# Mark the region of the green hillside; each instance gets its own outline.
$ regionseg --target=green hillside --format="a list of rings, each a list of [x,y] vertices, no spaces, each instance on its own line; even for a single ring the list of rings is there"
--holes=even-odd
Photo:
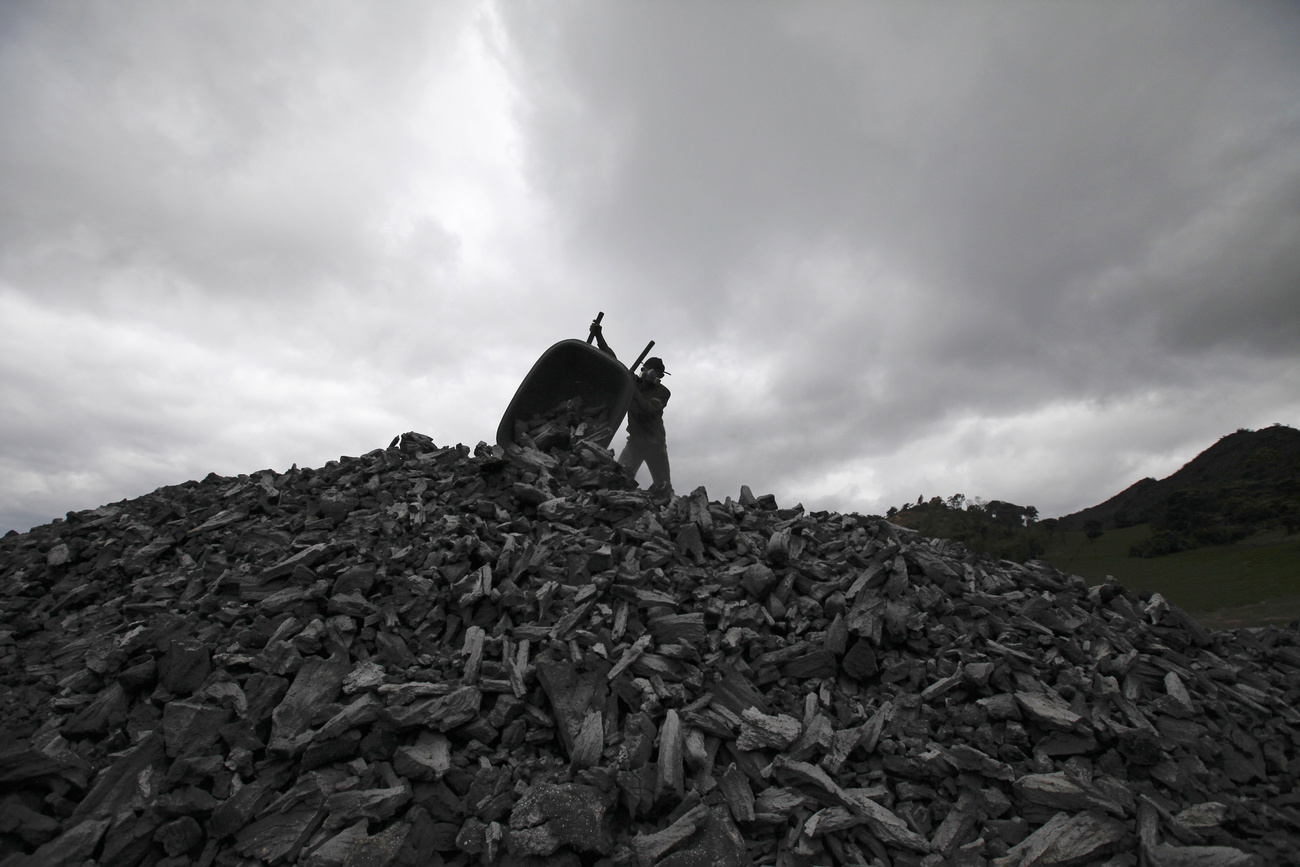
[[[931,537],[953,539],[995,559],[1044,559],[1063,571],[1081,575],[1092,585],[1113,577],[1131,590],[1158,592],[1210,626],[1257,626],[1300,619],[1300,436],[1300,431],[1280,424],[1259,431],[1241,430],[1223,437],[1165,480],[1143,479],[1101,504],[1060,518],[1039,521],[1036,507],[955,495],[889,509],[887,519]]]
[[[1091,584],[1103,582],[1110,575],[1133,591],[1157,591],[1207,625],[1216,627],[1279,624],[1300,618],[1300,535],[1277,532],[1255,536],[1241,543],[1202,547],[1154,558],[1130,557],[1129,549],[1151,537],[1151,527],[1144,524],[1105,532],[1090,542],[1082,531],[1057,531],[1047,541],[1043,558],[1064,571],[1081,575]]]
[[[1088,523],[1100,524],[1103,529],[1111,530],[1149,523],[1155,532],[1137,542],[1139,556],[1151,557],[1239,541],[1268,530],[1281,529],[1291,534],[1300,529],[1300,431],[1280,424],[1257,431],[1241,430],[1223,437],[1165,480],[1143,479],[1103,503],[1058,519],[1060,530],[1083,530]]]

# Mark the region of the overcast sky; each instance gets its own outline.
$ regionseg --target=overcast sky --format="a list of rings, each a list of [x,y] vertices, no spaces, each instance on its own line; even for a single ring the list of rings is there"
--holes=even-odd
[[[665,414],[676,491],[737,497],[742,483],[789,506],[872,513],[936,494],[1010,500],[1054,517],[1098,503],[1145,476],[1165,477],[1227,432],[1300,421],[1300,4],[1274,3],[359,2],[6,2],[0,5],[0,532],[197,478],[312,465],[385,446],[399,432],[418,430],[441,444],[489,442],[517,384],[550,343],[577,336],[604,310],[607,339],[628,360],[653,338],[674,394]]]

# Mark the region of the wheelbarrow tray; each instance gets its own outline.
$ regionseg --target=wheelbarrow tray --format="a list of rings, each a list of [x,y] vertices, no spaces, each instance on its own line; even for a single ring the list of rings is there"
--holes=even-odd
[[[500,422],[496,439],[503,448],[514,442],[515,423],[550,413],[558,405],[576,397],[581,398],[584,408],[604,407],[594,420],[608,426],[610,436],[600,444],[606,448],[621,425],[631,403],[635,387],[632,375],[623,363],[593,346],[580,340],[566,339],[551,346],[540,356],[519,386]]]

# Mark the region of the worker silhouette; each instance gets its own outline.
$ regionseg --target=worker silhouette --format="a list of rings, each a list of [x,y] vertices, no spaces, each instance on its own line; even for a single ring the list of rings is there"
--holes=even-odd
[[[618,460],[633,481],[642,464],[647,464],[653,480],[649,492],[653,498],[666,501],[673,497],[663,417],[663,411],[672,393],[662,382],[663,376],[668,375],[663,361],[658,357],[650,357],[645,360],[634,380],[635,387],[628,413],[628,438]],[[618,358],[605,340],[599,321],[592,321],[591,331],[601,351]]]

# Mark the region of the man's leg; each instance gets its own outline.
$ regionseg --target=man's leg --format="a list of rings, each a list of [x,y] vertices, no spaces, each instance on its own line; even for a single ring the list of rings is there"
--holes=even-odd
[[[618,461],[623,467],[631,481],[635,482],[636,476],[645,458],[641,444],[634,441],[630,435],[623,449],[619,456]]]
[[[647,444],[644,450],[644,459],[651,473],[654,488],[665,493],[669,497],[674,496],[670,478],[670,464],[665,444]]]

